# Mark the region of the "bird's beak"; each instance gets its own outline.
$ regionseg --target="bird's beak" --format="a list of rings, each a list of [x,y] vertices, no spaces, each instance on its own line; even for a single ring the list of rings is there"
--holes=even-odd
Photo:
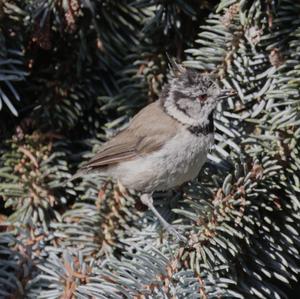
[[[231,89],[222,89],[219,96],[218,97],[219,100],[223,100],[231,96],[233,96],[237,94],[235,90]]]

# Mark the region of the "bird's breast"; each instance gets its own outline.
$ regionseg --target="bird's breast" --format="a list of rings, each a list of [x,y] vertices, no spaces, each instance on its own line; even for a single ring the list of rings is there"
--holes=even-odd
[[[213,134],[210,134],[197,136],[188,132],[184,131],[176,136],[165,147],[166,152],[165,157],[167,161],[167,170],[170,174],[170,178],[168,184],[174,186],[180,185],[185,182],[195,178],[198,174],[201,168],[207,159],[207,154],[209,150],[213,143]]]
[[[213,134],[209,134],[201,136],[197,136],[185,129],[182,129],[172,138],[167,142],[158,150],[130,161],[120,164],[117,168],[118,178],[125,186],[139,191],[150,192],[158,190],[166,190],[182,184],[196,177],[207,158],[207,153],[213,142]]]

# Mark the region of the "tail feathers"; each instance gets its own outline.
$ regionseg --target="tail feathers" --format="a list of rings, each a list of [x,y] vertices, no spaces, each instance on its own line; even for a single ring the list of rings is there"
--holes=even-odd
[[[68,179],[65,183],[66,184],[75,180],[79,178],[85,177],[88,178],[95,178],[95,177],[100,180],[105,180],[103,179],[107,178],[107,174],[103,173],[100,173],[96,171],[94,171],[88,168],[84,168],[77,171],[72,177]]]
[[[77,171],[68,181],[69,182],[70,182],[86,175],[90,173],[88,169],[81,169]]]
[[[89,172],[89,170],[87,169],[81,169],[77,171],[73,176],[62,183],[65,187],[69,182],[71,182],[75,180],[88,174]]]

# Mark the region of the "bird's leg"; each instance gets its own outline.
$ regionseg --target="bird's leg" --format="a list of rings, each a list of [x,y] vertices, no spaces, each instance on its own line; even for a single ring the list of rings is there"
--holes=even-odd
[[[142,203],[148,207],[156,216],[167,231],[169,233],[175,236],[177,239],[186,243],[187,241],[187,239],[182,235],[170,224],[163,218],[154,206],[153,204],[153,200],[152,195],[148,193],[143,193],[140,198]]]

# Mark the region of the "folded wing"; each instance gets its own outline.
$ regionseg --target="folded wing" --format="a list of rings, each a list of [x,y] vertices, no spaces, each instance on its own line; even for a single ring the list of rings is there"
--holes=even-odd
[[[149,105],[138,113],[133,119],[128,128],[118,134],[113,138],[102,146],[100,150],[94,157],[81,167],[82,173],[86,173],[97,169],[133,159],[150,153],[159,149],[169,140],[175,135],[178,129],[178,123],[164,112],[159,102],[158,101]]]

